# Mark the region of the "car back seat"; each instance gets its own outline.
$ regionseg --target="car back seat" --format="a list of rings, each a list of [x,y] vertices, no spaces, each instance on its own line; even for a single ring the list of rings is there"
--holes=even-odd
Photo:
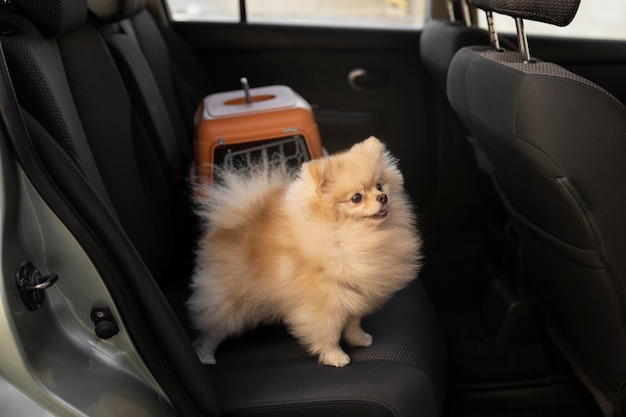
[[[177,218],[175,207],[186,195],[168,180],[169,171],[144,128],[151,120],[140,116],[129,93],[141,93],[128,90],[101,33],[85,19],[85,0],[13,0],[13,5],[0,7],[0,19],[16,29],[9,34],[6,30],[0,39],[6,53],[7,62],[32,140],[20,150],[33,153],[42,163],[24,169],[46,170],[53,185],[45,187],[45,195],[61,195],[70,208],[66,223],[79,222],[84,227],[72,229],[89,250],[92,239],[105,247],[108,257],[93,249],[94,261],[110,289],[144,359],[168,396],[183,415],[215,415],[226,413],[265,415],[299,415],[310,413],[329,415],[414,415],[435,416],[441,412],[445,390],[445,351],[434,311],[418,279],[395,296],[382,310],[363,321],[364,328],[375,336],[374,346],[350,351],[353,361],[347,368],[335,369],[319,365],[280,327],[264,327],[222,345],[217,353],[217,365],[202,367],[187,336],[154,282],[186,288],[189,275],[178,249],[191,246],[192,241],[178,245],[179,228],[186,225],[186,219]],[[112,269],[120,274],[104,273]]]

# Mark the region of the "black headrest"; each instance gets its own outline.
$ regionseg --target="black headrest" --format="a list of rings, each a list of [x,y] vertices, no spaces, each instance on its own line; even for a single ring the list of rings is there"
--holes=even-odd
[[[70,31],[80,26],[85,22],[87,14],[87,6],[85,0],[13,0],[12,4],[16,6],[26,14],[39,28],[45,35],[52,37],[57,37],[63,33]]]
[[[123,20],[136,14],[145,8],[146,3],[145,0],[87,0],[89,10],[102,22],[115,22]]]
[[[470,4],[484,10],[498,13],[514,17],[547,23],[559,26],[565,26],[569,24],[575,16],[581,0],[469,0]]]

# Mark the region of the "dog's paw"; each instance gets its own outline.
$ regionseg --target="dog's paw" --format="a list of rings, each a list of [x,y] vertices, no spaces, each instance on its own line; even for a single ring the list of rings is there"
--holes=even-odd
[[[345,332],[344,337],[345,341],[351,346],[356,347],[368,347],[372,345],[373,341],[373,337],[369,334],[359,329],[359,331],[349,332]]]
[[[331,366],[338,367],[342,367],[349,364],[351,360],[349,356],[344,352],[340,349],[339,349],[328,352],[320,354],[319,360],[321,364]]]

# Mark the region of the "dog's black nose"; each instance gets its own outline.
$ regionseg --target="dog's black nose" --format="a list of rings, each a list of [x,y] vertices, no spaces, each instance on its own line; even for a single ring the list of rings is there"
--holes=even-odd
[[[387,204],[388,200],[388,198],[386,194],[381,194],[376,197],[376,199],[377,201],[383,204]]]

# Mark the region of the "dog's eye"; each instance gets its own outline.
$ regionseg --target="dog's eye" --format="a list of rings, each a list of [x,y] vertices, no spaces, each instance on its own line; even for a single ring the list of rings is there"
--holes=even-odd
[[[356,193],[356,194],[352,196],[351,201],[354,203],[360,203],[362,199],[362,195],[360,193]]]
[[[377,183],[376,186],[376,188],[378,191],[382,191],[382,185],[379,183]]]

